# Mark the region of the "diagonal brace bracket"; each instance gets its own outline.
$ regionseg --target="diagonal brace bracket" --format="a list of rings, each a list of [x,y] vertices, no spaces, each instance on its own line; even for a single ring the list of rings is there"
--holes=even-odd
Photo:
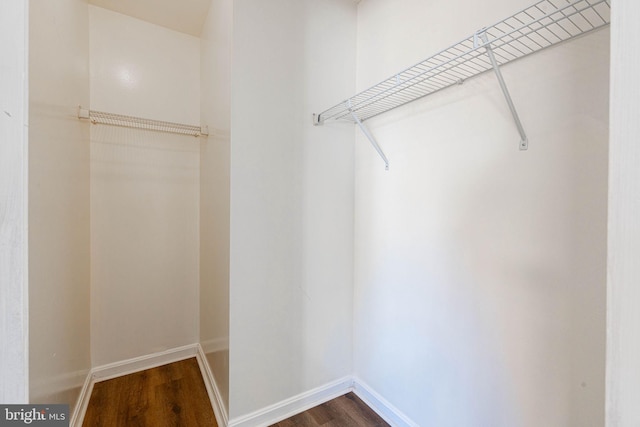
[[[513,102],[497,62],[492,48],[485,31],[481,30],[474,35],[474,47],[484,46],[501,88],[511,112],[521,138],[519,150],[528,150],[528,139]],[[478,39],[482,41],[481,45],[478,40]]]
[[[353,111],[351,108],[350,102],[348,102],[347,107],[352,117],[356,123],[375,149],[383,160],[385,164],[385,170],[389,170],[389,162],[387,158],[382,150],[368,129],[363,123],[360,119]]]

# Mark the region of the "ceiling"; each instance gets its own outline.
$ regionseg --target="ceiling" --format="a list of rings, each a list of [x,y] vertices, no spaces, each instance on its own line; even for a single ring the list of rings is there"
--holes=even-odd
[[[174,30],[198,37],[200,36],[208,10],[212,0],[87,0],[91,4],[136,18]],[[352,0],[357,4],[362,0]]]
[[[201,33],[211,0],[89,0],[89,3],[97,6],[117,12],[177,31],[199,37]]]

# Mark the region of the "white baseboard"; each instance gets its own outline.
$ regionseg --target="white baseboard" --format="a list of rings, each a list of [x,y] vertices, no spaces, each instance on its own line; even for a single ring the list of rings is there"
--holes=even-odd
[[[229,421],[228,427],[263,427],[271,425],[330,400],[347,393],[352,390],[353,381],[351,376],[349,376],[332,382],[272,405],[244,416],[238,417]]]
[[[82,387],[79,395],[77,399],[75,407],[70,419],[70,427],[81,427],[89,402],[94,383],[93,378],[90,371],[86,376],[84,383]]]
[[[375,391],[358,377],[354,377],[353,382],[353,389],[354,393],[387,422],[393,427],[419,427],[418,424],[413,421],[393,405]]]
[[[420,427],[358,377],[348,376],[326,384],[246,415],[229,420],[228,414],[202,348],[198,343],[93,368],[86,377],[71,418],[70,427],[81,427],[88,405],[94,383],[179,361],[193,357],[197,359],[203,378],[218,424],[222,427],[266,427],[352,391],[393,427]]]
[[[196,356],[198,350],[198,344],[196,343],[159,352],[117,362],[93,368],[91,372],[95,382],[98,382],[126,375],[144,370],[187,359]]]
[[[93,387],[95,383],[122,376],[186,359],[197,356],[199,346],[197,343],[160,352],[92,368],[86,378],[70,420],[70,427],[81,427],[85,416]]]
[[[416,423],[376,392],[362,380],[356,377],[350,376],[338,380],[262,409],[247,415],[235,418],[229,421],[227,427],[266,427],[295,415],[330,400],[352,391],[383,419],[393,427],[420,427]]]
[[[215,379],[206,358],[203,348],[198,344],[198,352],[196,356],[203,378],[214,412],[219,427],[228,427],[228,414]]]

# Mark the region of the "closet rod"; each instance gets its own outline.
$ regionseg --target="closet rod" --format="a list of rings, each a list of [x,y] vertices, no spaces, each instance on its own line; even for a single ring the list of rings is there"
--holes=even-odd
[[[114,126],[133,128],[161,132],[195,136],[208,136],[208,127],[170,122],[117,114],[91,110],[80,107],[78,109],[78,118],[90,120],[94,124],[104,124]]]

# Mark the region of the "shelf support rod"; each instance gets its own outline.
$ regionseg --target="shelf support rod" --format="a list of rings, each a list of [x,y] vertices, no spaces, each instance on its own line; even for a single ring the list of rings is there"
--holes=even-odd
[[[368,129],[363,123],[360,119],[353,111],[351,108],[351,104],[350,99],[347,103],[347,107],[351,115],[355,122],[363,133],[367,138],[383,160],[385,164],[385,170],[389,170],[389,162],[386,156]]]
[[[528,139],[514,104],[511,97],[504,79],[487,36],[486,31],[482,30],[477,32],[474,39],[477,48],[479,44],[477,40],[479,38],[484,46],[501,88],[511,112],[521,138],[519,150],[528,150]]]

